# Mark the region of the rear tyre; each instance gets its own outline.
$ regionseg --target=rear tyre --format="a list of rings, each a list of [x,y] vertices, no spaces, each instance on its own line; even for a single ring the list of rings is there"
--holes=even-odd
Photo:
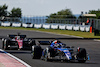
[[[4,49],[4,41],[2,41],[2,49]]]
[[[1,47],[5,50],[9,49],[8,48],[8,40],[6,38],[3,43],[3,47]]]
[[[77,53],[78,62],[81,63],[85,63],[86,61],[86,49],[84,48],[80,48],[78,54]]]

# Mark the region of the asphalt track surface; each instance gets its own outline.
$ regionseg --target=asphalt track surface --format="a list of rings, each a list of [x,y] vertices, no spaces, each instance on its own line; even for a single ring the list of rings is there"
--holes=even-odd
[[[55,61],[51,62],[46,62],[42,60],[38,59],[32,59],[31,56],[31,51],[27,50],[5,50],[15,56],[24,61],[33,67],[100,67],[100,42],[92,40],[73,40],[69,39],[71,40],[65,39],[61,39],[62,42],[69,46],[74,46],[75,48],[73,49],[76,49],[78,47],[86,48],[86,49],[90,56],[90,61],[88,61],[85,63],[80,63],[74,62],[76,63],[66,62]],[[22,34],[26,34],[28,38],[29,37],[33,38],[35,37],[40,38],[40,37],[43,38],[47,37],[50,38],[50,37],[53,38],[51,37],[60,38],[71,38],[70,36],[66,36],[60,35],[50,34],[41,32],[31,31],[14,30],[6,30],[0,29],[0,37],[6,37],[7,34],[15,34],[19,32]],[[1,39],[0,41],[0,50],[2,46],[2,44]],[[47,47],[49,45],[42,45],[43,48]],[[44,40],[48,40],[50,39],[42,39]],[[41,39],[39,39],[41,40],[43,40]]]

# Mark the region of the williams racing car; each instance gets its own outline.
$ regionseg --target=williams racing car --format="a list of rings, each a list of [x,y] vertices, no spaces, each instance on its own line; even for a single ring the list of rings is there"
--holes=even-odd
[[[26,35],[22,35],[18,34],[16,35],[8,35],[8,38],[2,38],[2,49],[6,49],[4,50],[9,49],[20,49],[18,50],[23,49],[30,49],[31,50],[33,45],[36,45],[35,42],[36,41],[30,38],[26,38]]]
[[[72,61],[76,61],[76,60],[81,63],[85,63],[88,59],[89,61],[89,55],[87,53],[85,48],[80,48],[78,47],[76,51],[74,51],[74,47],[65,46],[67,45],[62,43],[62,42],[55,40],[57,41],[53,41],[51,44],[49,41],[39,41],[39,45],[32,46],[32,50],[31,54],[33,59],[40,59],[40,58],[46,61],[53,60],[58,60],[65,61],[63,60]],[[44,49],[42,49],[42,47],[40,45],[50,45],[50,46]]]

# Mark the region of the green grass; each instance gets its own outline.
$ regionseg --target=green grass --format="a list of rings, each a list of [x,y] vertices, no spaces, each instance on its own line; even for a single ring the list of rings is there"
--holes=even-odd
[[[66,30],[62,30],[56,29],[58,30],[48,29],[41,29],[29,28],[17,27],[0,27],[0,29],[9,29],[22,30],[31,30],[38,31],[49,32],[59,34],[71,35],[78,36],[86,38],[100,38],[100,36],[94,36],[94,33],[85,32],[77,31],[72,31]]]

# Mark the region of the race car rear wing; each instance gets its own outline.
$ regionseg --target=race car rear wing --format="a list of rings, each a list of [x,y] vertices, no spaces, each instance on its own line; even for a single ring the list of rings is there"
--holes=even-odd
[[[14,36],[20,36],[20,38],[24,38],[22,39],[26,38],[26,35],[7,35],[8,37],[12,39],[16,37]]]

